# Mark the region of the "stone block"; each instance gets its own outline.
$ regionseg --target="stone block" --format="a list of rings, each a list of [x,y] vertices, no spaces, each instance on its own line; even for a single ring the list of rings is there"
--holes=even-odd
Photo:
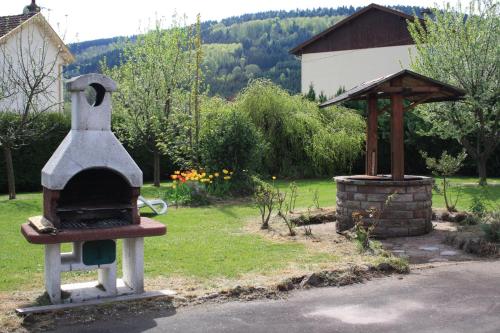
[[[431,199],[431,198],[428,193],[414,193],[413,195],[413,199],[416,201],[423,201]]]
[[[413,211],[409,211],[389,210],[385,210],[382,214],[381,218],[398,219],[413,218]]]
[[[358,201],[346,201],[345,204],[346,207],[349,208],[355,208],[357,209],[361,208],[360,202]]]
[[[353,200],[359,201],[363,201],[367,200],[367,195],[363,193],[352,193],[353,195]]]
[[[426,186],[409,186],[406,188],[406,192],[409,193],[427,193],[427,191]]]
[[[364,210],[371,208],[375,208],[379,210],[383,209],[382,208],[382,204],[381,202],[377,202],[361,201],[361,209],[366,209]]]
[[[344,192],[345,190],[345,184],[339,183],[337,183],[337,193],[340,192]]]
[[[357,192],[358,188],[356,185],[345,185],[345,191],[348,192]]]
[[[397,202],[411,202],[415,199],[413,199],[413,194],[398,194],[393,197],[392,201]]]
[[[381,202],[385,202],[387,200],[388,196],[387,194],[367,194],[367,200],[370,201]]]

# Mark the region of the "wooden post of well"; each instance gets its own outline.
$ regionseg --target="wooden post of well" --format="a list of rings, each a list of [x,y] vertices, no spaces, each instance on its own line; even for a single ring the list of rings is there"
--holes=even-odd
[[[391,97],[391,112],[392,110],[391,119],[391,172],[393,180],[404,180],[404,143],[403,110],[403,96],[400,94],[393,94]]]
[[[365,175],[376,176],[378,171],[377,169],[378,165],[377,160],[378,153],[377,130],[377,120],[378,116],[377,103],[377,97],[374,95],[370,95],[368,100],[367,121],[367,137],[366,144]]]

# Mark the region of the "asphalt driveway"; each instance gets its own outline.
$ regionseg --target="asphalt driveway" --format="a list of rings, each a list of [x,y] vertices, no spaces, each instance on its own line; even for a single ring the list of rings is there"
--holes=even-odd
[[[346,332],[451,332],[500,332],[500,261],[488,262],[483,261],[447,265],[431,269],[417,270],[406,276],[393,276],[351,286],[314,289],[292,292],[286,300],[270,301],[236,302],[215,305],[209,304],[181,309],[172,313],[143,314],[117,322],[112,320],[97,322],[85,326],[59,327],[59,332],[250,332]]]

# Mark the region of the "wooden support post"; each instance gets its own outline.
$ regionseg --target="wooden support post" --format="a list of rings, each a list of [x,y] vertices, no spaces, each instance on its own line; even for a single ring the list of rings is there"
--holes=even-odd
[[[377,118],[378,120],[377,100],[377,96],[371,95],[368,100],[367,121],[367,133],[366,146],[365,173],[366,175],[375,176],[377,175],[378,160],[377,156],[378,156],[377,128],[378,127]]]
[[[393,180],[404,180],[404,142],[403,97],[401,94],[393,94],[391,97],[391,107],[392,111],[391,118],[391,172]]]

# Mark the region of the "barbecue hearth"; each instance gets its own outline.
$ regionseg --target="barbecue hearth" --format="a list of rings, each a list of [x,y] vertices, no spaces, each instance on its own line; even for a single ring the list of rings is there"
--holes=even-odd
[[[165,235],[166,226],[150,219],[140,217],[137,202],[142,184],[142,172],[112,132],[111,127],[111,92],[116,90],[116,83],[102,74],[88,74],[68,80],[67,86],[72,98],[72,123],[71,130],[54,153],[42,170],[43,202],[43,217],[31,217],[28,223],[22,225],[22,233],[30,243],[45,245],[45,282],[48,295],[53,303],[86,301],[91,299],[143,292],[143,237]],[[98,270],[98,281],[94,284],[61,286],[60,273],[76,270]],[[116,241],[123,238],[123,281],[116,280]],[[61,254],[61,243],[73,243],[73,252]],[[70,292],[70,297],[63,301],[61,297],[61,289]],[[92,90],[94,98],[89,101],[87,90]]]

